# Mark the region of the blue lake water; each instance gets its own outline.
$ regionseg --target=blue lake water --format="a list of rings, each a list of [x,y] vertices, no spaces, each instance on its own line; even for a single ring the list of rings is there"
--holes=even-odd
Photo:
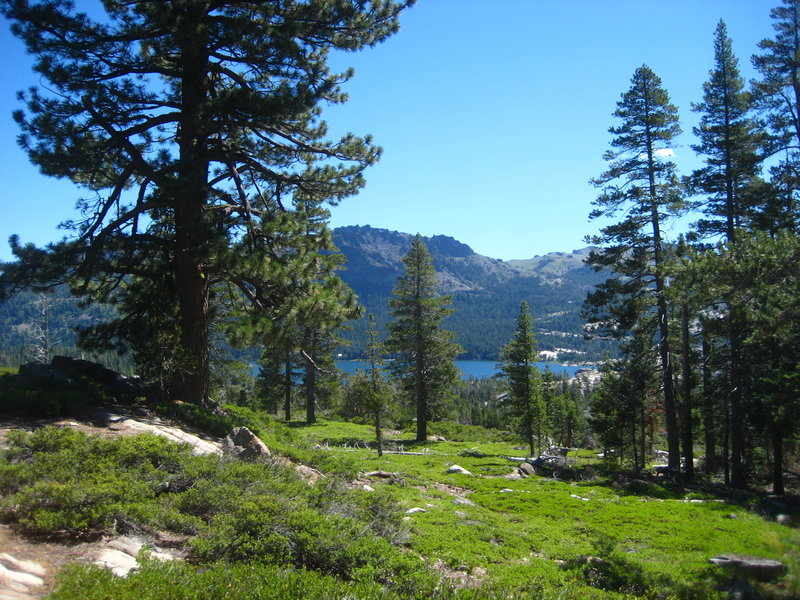
[[[495,361],[461,360],[455,360],[456,365],[462,372],[462,379],[474,378],[478,379],[490,377],[496,374],[500,371]],[[571,377],[578,371],[590,367],[563,365],[558,363],[546,362],[538,362],[537,367],[543,371],[549,367],[552,372],[557,375],[566,374]],[[336,366],[346,374],[354,373],[357,370],[367,370],[368,366],[365,361],[357,360],[336,360]]]

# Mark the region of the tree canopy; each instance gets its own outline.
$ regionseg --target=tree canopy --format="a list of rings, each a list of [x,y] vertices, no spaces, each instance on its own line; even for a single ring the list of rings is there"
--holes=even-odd
[[[104,2],[105,14],[100,19],[78,11],[67,0],[3,0],[2,11],[34,57],[44,84],[21,94],[24,108],[14,114],[21,129],[20,144],[45,175],[71,180],[84,191],[78,203],[82,216],[65,224],[74,234],[42,249],[11,240],[17,262],[5,266],[0,281],[0,298],[27,286],[69,282],[75,292],[94,299],[133,303],[140,309],[157,295],[165,305],[161,315],[138,310],[133,329],[164,318],[174,319],[176,368],[172,393],[197,403],[208,396],[209,338],[217,295],[224,293],[255,311],[262,326],[296,310],[295,302],[307,296],[307,273],[317,273],[320,247],[307,244],[305,221],[309,205],[334,204],[355,193],[364,183],[363,170],[378,160],[381,151],[370,138],[351,135],[329,140],[321,112],[322,106],[346,101],[341,86],[353,73],[331,73],[327,63],[331,50],[357,50],[380,43],[397,30],[399,12],[415,0],[242,2],[213,2],[209,0]]]

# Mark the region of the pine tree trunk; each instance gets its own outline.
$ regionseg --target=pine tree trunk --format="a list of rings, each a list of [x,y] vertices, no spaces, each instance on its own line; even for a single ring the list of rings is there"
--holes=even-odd
[[[725,485],[730,485],[731,481],[730,456],[730,446],[731,424],[729,395],[726,395],[724,402],[724,418],[723,441],[723,461],[724,481]]]
[[[573,436],[574,420],[573,416],[571,414],[567,417],[566,426],[566,433],[564,443],[565,447],[572,448],[574,445]]]
[[[741,387],[741,341],[739,325],[742,321],[738,317],[738,310],[732,308],[730,316],[730,326],[729,330],[731,359],[730,366],[730,391],[729,396],[730,418],[730,485],[735,488],[742,489],[746,486],[746,474],[744,462],[744,424]]]
[[[779,425],[775,424],[772,428],[771,434],[773,450],[773,488],[772,493],[778,495],[784,494],[783,468],[784,464],[783,455],[783,447],[784,435]]]
[[[716,438],[714,408],[713,396],[711,389],[711,384],[712,376],[709,364],[710,356],[710,344],[708,339],[708,335],[704,330],[702,344],[703,421],[705,448],[705,469],[706,473],[714,473],[717,471],[716,450]]]
[[[291,351],[287,348],[285,358],[284,385],[284,416],[287,423],[291,421],[291,395],[293,384],[292,378],[293,374],[292,372]]]
[[[694,478],[693,451],[692,403],[691,390],[691,365],[690,356],[691,350],[689,328],[689,306],[684,303],[681,312],[681,337],[682,347],[681,351],[682,361],[683,429],[683,456],[685,464],[684,474],[686,481],[692,482]]]
[[[650,194],[651,198],[651,223],[653,235],[653,246],[655,291],[657,303],[657,314],[659,334],[659,349],[662,372],[662,383],[664,399],[664,410],[668,451],[668,467],[677,471],[680,467],[680,456],[677,413],[674,385],[674,379],[669,340],[669,325],[664,274],[664,261],[657,200],[658,192],[655,180],[655,170],[653,154],[653,142],[648,138],[647,148],[648,152]]]
[[[188,15],[181,23],[181,31],[177,34],[182,44],[181,61],[181,119],[178,142],[179,150],[178,177],[173,189],[166,191],[172,194],[175,205],[175,282],[179,310],[180,338],[183,353],[180,379],[184,388],[181,394],[183,400],[196,404],[203,404],[209,397],[209,305],[210,291],[208,275],[206,271],[208,251],[212,238],[204,213],[207,200],[208,161],[202,109],[206,99],[206,66],[208,61],[204,43],[205,39],[197,20]]]
[[[424,384],[421,365],[418,364],[416,376],[416,416],[417,420],[416,429],[416,442],[427,442],[427,401]]]
[[[425,360],[425,355],[421,335],[417,333],[417,339],[416,343],[417,347],[416,353],[415,376],[416,416],[417,420],[416,429],[416,442],[427,442],[427,425],[428,409],[427,404],[428,400],[424,374]],[[418,299],[415,309],[415,321],[418,325],[422,323],[422,310]],[[417,292],[417,299],[421,295]]]
[[[640,458],[638,450],[637,427],[635,419],[632,419],[630,423],[631,443],[632,450],[633,466],[634,472],[640,471]],[[641,457],[642,461],[643,463],[643,457]]]
[[[316,422],[316,393],[317,371],[315,366],[310,356],[306,356],[305,372],[306,383],[305,387],[306,399],[306,424],[312,424]],[[313,333],[306,336],[307,343],[307,353],[313,344],[312,337]]]
[[[383,455],[383,443],[381,426],[381,422],[380,409],[376,409],[374,416],[374,422],[376,439],[377,453],[379,457]]]
[[[646,418],[646,414],[643,406],[640,410],[640,424],[641,428],[640,443],[640,454],[642,458],[642,465],[644,469],[646,463],[647,449],[647,437]]]
[[[664,400],[664,408],[668,453],[668,465],[670,469],[679,470],[680,466],[680,454],[678,428],[677,413],[674,384],[674,376],[669,341],[669,332],[667,306],[664,296],[664,287],[662,278],[659,274],[656,278],[656,286],[659,328],[659,349],[662,368],[662,381]]]

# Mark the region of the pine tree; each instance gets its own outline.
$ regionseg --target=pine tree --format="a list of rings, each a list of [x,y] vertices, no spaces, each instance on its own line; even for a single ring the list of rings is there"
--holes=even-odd
[[[81,218],[69,224],[75,236],[40,249],[11,242],[18,263],[3,268],[0,299],[29,284],[68,281],[76,293],[107,300],[128,277],[137,276],[172,295],[168,303],[176,308],[179,366],[173,393],[198,404],[208,398],[210,329],[216,290],[223,284],[237,289],[255,311],[271,311],[293,301],[292,275],[303,270],[303,255],[283,251],[304,228],[296,224],[301,217],[287,205],[299,195],[310,195],[318,202],[339,202],[363,186],[363,170],[378,160],[380,151],[369,139],[348,135],[338,140],[327,140],[320,105],[345,101],[340,85],[351,76],[329,72],[327,61],[330,50],[356,50],[381,42],[398,29],[398,13],[414,1],[331,2],[324,0],[246,3],[191,0],[184,2],[103,2],[107,14],[98,19],[76,12],[66,0],[3,0],[2,10],[37,61],[36,66],[46,83],[24,95],[25,108],[14,115],[23,131],[19,142],[46,175],[67,178],[85,190]]]
[[[751,95],[745,90],[725,24],[720,21],[715,32],[714,45],[715,64],[705,85],[703,103],[693,105],[693,109],[701,114],[700,126],[693,130],[701,142],[692,148],[705,159],[706,167],[694,172],[691,179],[693,188],[707,196],[702,206],[703,218],[696,223],[696,230],[700,237],[718,236],[735,243],[738,230],[764,220],[759,215],[759,193],[764,191],[758,180],[760,167],[758,149],[765,139],[750,115]],[[731,306],[727,310],[729,359],[727,367],[729,387],[726,402],[731,413],[726,420],[732,430],[724,435],[731,440],[732,483],[739,488],[743,483],[743,449],[741,445],[744,438],[742,407],[742,318],[737,307]],[[706,427],[712,427],[713,407],[706,406]],[[713,457],[714,448],[707,448],[707,452]],[[687,469],[692,468],[687,460]]]
[[[711,307],[741,306],[742,355],[746,360],[742,380],[742,418],[749,426],[741,429],[742,465],[731,465],[731,484],[737,488],[746,484],[746,476],[756,468],[756,453],[751,451],[761,445],[772,450],[773,488],[777,494],[783,492],[784,447],[797,431],[796,424],[800,415],[797,398],[800,393],[800,301],[800,238],[793,232],[785,231],[773,236],[760,231],[751,235],[740,235],[735,244],[724,244],[715,252],[701,253],[687,268],[694,270],[694,280],[702,283],[701,292],[709,301]]]
[[[751,115],[751,96],[745,89],[725,23],[720,21],[715,31],[714,44],[715,62],[708,81],[703,84],[704,95],[701,103],[693,104],[692,109],[701,115],[699,125],[692,130],[701,143],[692,146],[695,152],[704,158],[706,166],[694,172],[691,177],[692,188],[706,196],[701,206],[703,217],[695,226],[700,237],[721,235],[733,241],[737,229],[748,225],[753,216],[754,191],[753,186],[760,169],[758,149],[763,137]]]
[[[403,259],[405,270],[398,280],[389,303],[391,314],[394,320],[388,325],[389,336],[385,343],[386,349],[395,356],[389,369],[412,400],[416,410],[416,441],[427,441],[427,421],[442,416],[445,407],[452,395],[452,389],[458,379],[458,370],[455,365],[455,357],[464,350],[453,341],[454,334],[441,328],[442,321],[449,313],[450,296],[438,296],[436,274],[431,257],[419,233],[412,240],[411,248]]]
[[[590,242],[606,246],[592,254],[587,262],[597,269],[610,269],[616,274],[587,298],[585,314],[599,327],[598,331],[623,336],[644,316],[652,313],[656,323],[670,468],[679,469],[680,457],[673,368],[671,360],[668,309],[666,297],[666,261],[663,228],[668,219],[681,211],[684,203],[674,163],[666,158],[671,154],[670,145],[680,131],[676,109],[655,73],[645,65],[635,71],[629,90],[622,95],[614,115],[622,123],[608,130],[615,136],[611,142],[612,149],[603,156],[610,163],[607,171],[592,182],[602,189],[590,217],[614,217],[622,212],[622,220],[601,229],[600,235],[590,238]]]
[[[501,367],[509,382],[509,393],[506,403],[513,417],[518,434],[528,444],[531,457],[541,453],[541,446],[545,435],[547,419],[547,408],[544,400],[542,386],[542,377],[536,365],[538,359],[537,346],[532,315],[527,302],[523,301],[520,306],[515,332],[512,338],[501,352]]]
[[[760,215],[760,228],[773,233],[785,228],[794,229],[798,227],[797,198],[800,187],[800,92],[800,77],[800,2],[796,0],[783,0],[783,5],[770,10],[775,32],[774,39],[764,39],[759,44],[762,53],[752,57],[753,64],[760,76],[753,84],[756,106],[764,117],[770,134],[764,145],[763,155],[778,158],[778,164],[771,168],[772,196]]]
[[[387,410],[389,402],[389,390],[383,372],[382,345],[379,341],[375,323],[374,315],[370,314],[367,332],[367,346],[366,359],[369,366],[368,375],[370,393],[367,397],[366,407],[372,416],[375,432],[378,457],[383,455],[382,421],[384,414]]]
[[[296,385],[298,369],[296,365],[299,362],[290,341],[283,336],[279,339],[269,339],[265,344],[259,362],[259,372],[256,380],[255,391],[264,408],[269,414],[277,414],[282,407],[287,421],[291,420],[291,412],[292,392]]]

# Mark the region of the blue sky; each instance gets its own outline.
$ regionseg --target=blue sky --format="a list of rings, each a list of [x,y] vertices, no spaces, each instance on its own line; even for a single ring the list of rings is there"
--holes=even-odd
[[[611,116],[635,69],[645,63],[659,75],[679,112],[685,132],[675,150],[675,159],[684,174],[700,165],[689,145],[695,142],[690,130],[697,120],[689,105],[700,100],[713,58],[713,32],[720,17],[726,21],[744,75],[755,76],[749,64],[760,40],[773,34],[769,12],[780,0],[422,0],[401,18],[401,31],[383,44],[359,53],[335,55],[334,67],[354,66],[357,74],[345,87],[351,98],[346,105],[333,107],[324,112],[332,133],[372,134],[385,151],[381,162],[367,172],[367,188],[332,209],[332,226],[364,225],[426,235],[445,234],[468,244],[478,253],[507,260],[584,247],[583,237],[596,231],[600,223],[587,221],[597,191],[587,182],[605,169],[602,153],[609,147]],[[0,36],[0,176],[3,183],[0,208],[0,261],[11,259],[6,240],[14,232],[25,242],[44,244],[64,236],[56,225],[71,216],[79,192],[69,184],[42,177],[15,143],[17,128],[10,115],[17,106],[16,92],[37,82],[20,42],[3,25]]]

